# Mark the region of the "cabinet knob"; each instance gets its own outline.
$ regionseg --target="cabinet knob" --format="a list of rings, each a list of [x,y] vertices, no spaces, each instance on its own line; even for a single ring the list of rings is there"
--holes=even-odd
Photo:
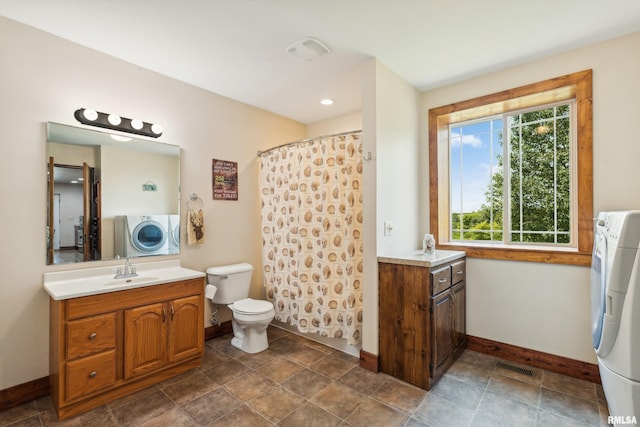
[[[446,282],[447,279],[445,278],[441,278],[440,277],[439,282],[442,283]]]
[[[458,275],[462,275],[463,274],[463,270],[460,270],[456,271],[457,276]]]
[[[90,372],[88,376],[90,377],[88,378],[95,378],[97,376],[97,372],[95,371],[91,371],[93,372]]]
[[[96,339],[97,335],[98,334],[94,332],[89,335],[89,339],[92,340]]]

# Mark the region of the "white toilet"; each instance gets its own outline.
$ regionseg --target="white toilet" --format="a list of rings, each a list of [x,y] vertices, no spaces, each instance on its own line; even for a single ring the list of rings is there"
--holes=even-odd
[[[267,301],[248,298],[253,267],[247,263],[210,267],[206,271],[209,285],[204,294],[216,304],[226,304],[233,312],[232,324],[234,336],[230,344],[247,353],[258,353],[268,348],[267,327],[274,318],[275,312],[273,304]]]

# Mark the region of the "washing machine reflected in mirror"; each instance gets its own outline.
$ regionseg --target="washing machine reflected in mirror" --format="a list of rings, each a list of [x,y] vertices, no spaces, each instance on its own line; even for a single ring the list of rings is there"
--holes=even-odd
[[[168,215],[169,239],[169,244],[168,246],[169,250],[169,254],[178,254],[180,247],[180,215]]]
[[[123,258],[128,257],[139,257],[153,255],[169,255],[169,249],[170,234],[169,230],[169,215],[128,215],[114,217],[115,245],[115,256]]]

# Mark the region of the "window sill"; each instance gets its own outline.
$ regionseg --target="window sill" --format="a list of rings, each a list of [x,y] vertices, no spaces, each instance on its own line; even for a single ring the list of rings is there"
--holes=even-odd
[[[585,266],[591,266],[591,252],[578,252],[577,250],[538,248],[507,247],[503,246],[499,247],[491,247],[448,243],[437,245],[438,249],[455,250],[466,251],[466,257],[518,261],[546,263]]]

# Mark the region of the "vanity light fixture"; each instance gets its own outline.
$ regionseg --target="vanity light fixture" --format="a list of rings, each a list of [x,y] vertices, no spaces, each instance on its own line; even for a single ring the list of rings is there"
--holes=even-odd
[[[74,112],[75,118],[81,123],[88,125],[135,134],[156,138],[162,135],[163,128],[160,125],[144,122],[138,119],[131,119],[112,114],[104,113],[89,109],[81,108]]]
[[[84,109],[82,113],[84,118],[92,122],[96,120],[98,118],[98,114],[95,110],[89,109]]]
[[[113,114],[109,114],[107,119],[110,124],[114,126],[117,126],[121,124],[122,120],[118,115]]]
[[[131,119],[131,127],[136,130],[140,130],[142,129],[144,124],[143,123],[141,120],[137,119],[133,119],[132,121]]]

